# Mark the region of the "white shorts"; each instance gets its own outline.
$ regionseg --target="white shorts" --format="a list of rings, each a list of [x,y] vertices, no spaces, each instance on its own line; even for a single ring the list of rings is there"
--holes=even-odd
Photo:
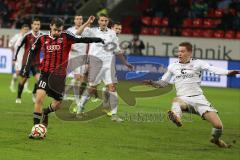
[[[113,84],[119,82],[117,81],[115,65],[115,61],[112,61],[112,63],[108,63],[108,62],[104,64],[104,62],[99,59],[94,57],[95,56],[90,56],[89,64],[89,68],[88,81],[90,86],[95,86],[101,83],[101,81],[103,81],[105,85]],[[105,65],[106,64],[108,65]]]
[[[183,96],[177,97],[179,98],[184,101],[184,102],[188,104],[188,105],[189,112],[196,113],[194,114],[198,114],[202,117],[204,114],[205,113],[210,111],[218,113],[216,112],[218,112],[208,101],[205,97],[204,95],[198,95],[200,96],[195,96],[191,97]]]
[[[71,55],[69,58],[68,66],[68,70],[69,72],[73,72],[73,74],[78,75],[84,76],[87,71],[87,64],[88,58],[86,54],[84,55]]]
[[[16,62],[15,61],[15,66],[14,66],[16,71],[20,71],[22,67],[22,58],[18,58]]]

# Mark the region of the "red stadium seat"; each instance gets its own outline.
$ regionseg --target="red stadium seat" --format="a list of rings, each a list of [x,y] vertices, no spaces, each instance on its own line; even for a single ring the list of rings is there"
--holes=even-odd
[[[191,37],[192,35],[192,30],[190,29],[184,29],[181,31],[181,35],[187,37]]]
[[[161,24],[161,18],[159,17],[155,17],[153,18],[152,19],[152,26],[160,26]]]
[[[163,18],[162,21],[162,26],[168,26],[169,22],[168,18]]]
[[[132,33],[132,29],[130,27],[126,26],[124,26],[122,30],[122,33],[125,34],[131,34]]]
[[[161,31],[160,28],[154,27],[156,28],[152,28],[150,32],[151,32],[152,35],[160,35]]]
[[[214,26],[219,26],[217,25],[221,24],[222,20],[221,22],[221,19],[215,19],[217,20],[213,20]]]
[[[142,18],[141,16],[141,20],[143,24],[147,26],[151,26],[152,20],[152,18],[147,16],[143,16]]]
[[[215,26],[214,20],[210,19],[204,19],[203,23],[203,27],[206,28],[214,28]]]
[[[146,35],[151,34],[151,29],[146,27],[142,27],[141,32],[141,34]]]
[[[208,38],[212,38],[213,36],[213,32],[215,31],[209,29],[204,31],[203,32],[202,36]]]
[[[218,8],[214,10],[214,17],[217,18],[221,18],[224,14],[224,9],[223,9]]]
[[[182,27],[192,27],[192,19],[190,18],[185,18],[183,21]]]
[[[201,28],[202,26],[202,21],[204,21],[200,18],[194,18],[193,21],[193,27],[197,28]]]
[[[226,31],[225,34],[225,38],[228,39],[234,39],[235,37],[235,31],[228,30],[230,31]]]
[[[239,39],[240,39],[240,32],[239,30],[236,34],[236,38]]]
[[[224,31],[222,30],[218,30],[214,32],[213,36],[216,38],[224,38]]]
[[[202,37],[203,35],[203,31],[200,29],[197,29],[193,30],[193,34],[192,32],[193,37]]]

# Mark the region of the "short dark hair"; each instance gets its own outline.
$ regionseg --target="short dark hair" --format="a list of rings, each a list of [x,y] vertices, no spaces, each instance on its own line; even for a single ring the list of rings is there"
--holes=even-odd
[[[34,17],[33,19],[32,17],[31,24],[33,24],[33,22],[38,21],[40,22],[40,19],[36,17]]]
[[[55,23],[56,27],[60,27],[64,25],[64,22],[61,18],[55,17],[53,18],[52,19],[50,24],[53,25],[54,25]]]
[[[192,44],[188,42],[181,42],[179,45],[179,46],[184,47],[186,47],[187,51],[193,52],[192,51]]]
[[[21,28],[28,27],[30,26],[27,24],[22,24]]]

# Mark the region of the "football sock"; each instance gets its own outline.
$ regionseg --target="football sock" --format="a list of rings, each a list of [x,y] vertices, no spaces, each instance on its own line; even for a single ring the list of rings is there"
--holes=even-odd
[[[175,102],[174,103],[173,101],[171,110],[175,113],[177,117],[181,118],[182,114],[182,111],[180,106],[179,103]]]
[[[78,103],[77,113],[80,113],[82,109],[83,108],[85,103],[89,100],[90,96],[87,90],[86,89],[81,97],[79,104]]]
[[[24,90],[28,90],[28,81],[26,81],[24,85]]]
[[[15,72],[12,77],[11,84],[11,86],[14,86],[17,80],[17,74]]]
[[[213,128],[212,129],[212,135],[215,140],[218,140],[222,134],[223,129]]]
[[[18,86],[18,91],[17,98],[21,98],[22,93],[24,86],[23,85],[19,83]]]
[[[37,87],[37,83],[35,83],[34,88],[32,92],[34,94],[36,94]]]
[[[42,113],[40,113],[34,112],[33,115],[33,119],[34,125],[39,124],[42,116]]]
[[[86,82],[82,82],[80,86],[79,96],[80,95],[81,96],[85,90],[87,86],[87,83]]]
[[[48,115],[50,113],[55,111],[53,107],[52,108],[51,103],[47,108],[43,109],[43,113],[44,115]]]
[[[80,101],[79,100],[79,90],[80,88],[79,87],[81,82],[79,81],[75,81],[74,85],[73,86],[73,90],[76,102]]]
[[[110,107],[109,100],[109,96],[110,98],[109,92],[105,89],[107,88],[103,88],[102,91],[103,107]]]
[[[109,102],[111,109],[111,113],[113,114],[117,114],[118,104],[118,97],[117,92],[113,92],[109,91]]]

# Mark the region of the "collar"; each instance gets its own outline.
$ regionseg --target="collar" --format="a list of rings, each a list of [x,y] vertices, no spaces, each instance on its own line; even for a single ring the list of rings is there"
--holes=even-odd
[[[48,35],[49,37],[54,40],[55,38],[51,36],[51,32],[49,30]]]
[[[39,37],[40,33],[40,31],[37,32],[37,35],[34,34],[33,30],[31,30],[32,35],[36,38]]]
[[[105,30],[101,30],[99,26],[98,29],[103,32],[107,32],[108,30],[108,29],[107,26]]]

